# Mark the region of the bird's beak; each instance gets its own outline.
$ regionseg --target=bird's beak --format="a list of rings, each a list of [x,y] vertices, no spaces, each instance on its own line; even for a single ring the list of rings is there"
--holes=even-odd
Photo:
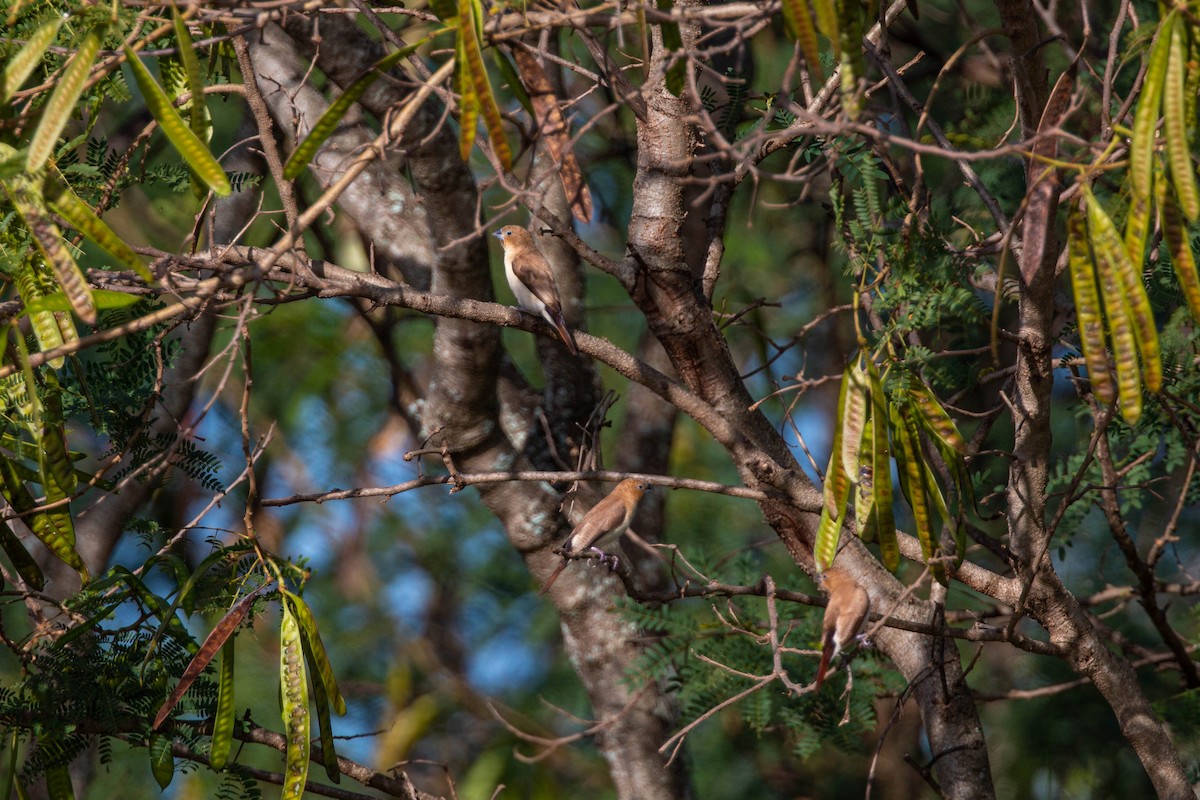
[[[497,230],[492,234],[495,238],[503,240],[503,231]]]

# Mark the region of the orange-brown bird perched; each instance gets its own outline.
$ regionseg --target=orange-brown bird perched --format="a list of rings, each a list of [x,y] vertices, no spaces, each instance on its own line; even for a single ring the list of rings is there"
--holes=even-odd
[[[572,355],[577,355],[578,351],[564,320],[558,290],[550,264],[537,247],[532,235],[528,230],[517,226],[507,225],[495,232],[494,236],[500,240],[504,251],[504,262],[507,281],[521,308],[539,315],[552,325]]]
[[[581,555],[588,548],[600,554],[603,560],[606,556],[598,545],[616,539],[627,531],[643,495],[653,487],[635,478],[627,478],[618,483],[614,490],[587,512],[565,541],[561,549],[565,558],[555,570],[540,591],[539,596],[546,593],[562,571],[571,562],[565,557]]]
[[[823,589],[829,593],[829,600],[824,614],[822,626],[822,652],[816,679],[816,690],[820,689],[831,661],[858,632],[869,612],[870,600],[868,593],[844,570],[837,568],[828,568],[817,577]]]

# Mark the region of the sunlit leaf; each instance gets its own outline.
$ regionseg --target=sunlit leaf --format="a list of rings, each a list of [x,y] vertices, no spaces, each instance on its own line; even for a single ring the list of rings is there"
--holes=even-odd
[[[172,743],[170,737],[156,733],[152,733],[149,738],[148,750],[152,773],[160,788],[165,790],[171,784],[174,774],[174,759],[172,753]]]

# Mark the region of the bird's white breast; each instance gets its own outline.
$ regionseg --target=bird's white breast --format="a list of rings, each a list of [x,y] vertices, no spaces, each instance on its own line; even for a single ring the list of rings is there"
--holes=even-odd
[[[512,256],[507,250],[504,255],[504,263],[507,282],[516,299],[519,306],[541,316],[546,317],[545,305],[516,275],[512,267]]]

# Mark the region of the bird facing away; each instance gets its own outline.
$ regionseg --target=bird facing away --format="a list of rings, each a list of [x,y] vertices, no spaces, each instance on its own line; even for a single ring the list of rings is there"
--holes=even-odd
[[[869,612],[870,600],[868,593],[844,569],[830,568],[820,574],[818,581],[829,594],[829,600],[824,614],[822,626],[822,653],[815,683],[816,689],[820,689],[831,661],[858,632]]]
[[[572,355],[577,355],[577,348],[565,324],[558,290],[550,264],[538,248],[530,231],[518,226],[508,225],[495,232],[494,236],[500,240],[504,251],[504,264],[507,281],[521,308],[539,315],[554,327],[563,342]]]
[[[653,487],[634,478],[627,478],[618,483],[614,490],[587,512],[565,541],[561,549],[564,555],[563,561],[555,570],[540,591],[539,596],[546,593],[562,571],[570,562],[567,557],[580,555],[589,549],[605,556],[599,545],[616,539],[627,531],[643,495]]]

